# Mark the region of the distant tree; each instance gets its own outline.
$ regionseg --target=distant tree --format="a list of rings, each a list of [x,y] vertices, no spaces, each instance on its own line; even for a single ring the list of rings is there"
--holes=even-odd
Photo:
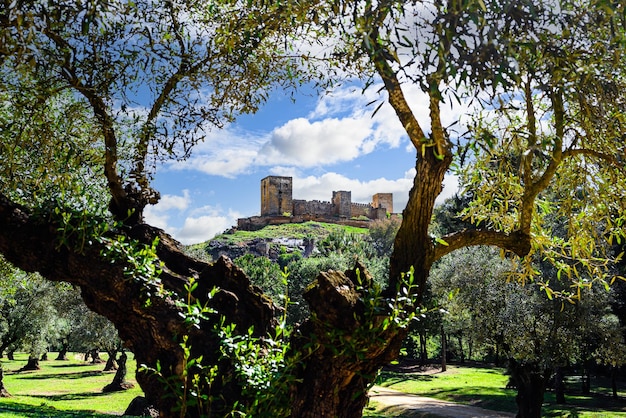
[[[256,256],[251,253],[235,259],[234,263],[244,271],[250,279],[252,284],[258,286],[271,297],[278,302],[287,295],[287,286],[282,276],[283,271],[278,263],[272,262],[269,258]]]
[[[12,351],[23,349],[29,352],[29,362],[25,367],[29,369],[38,367],[39,359],[47,349],[48,338],[53,328],[56,312],[51,302],[53,295],[56,291],[56,285],[43,279],[37,274],[28,274],[5,264],[0,277],[0,283],[3,290],[0,296],[0,342],[0,354],[7,350]],[[3,259],[0,263],[6,263]]]
[[[207,363],[204,369],[220,376],[193,394],[221,394],[211,405],[213,414],[229,414],[235,405],[252,405],[268,391],[249,389],[250,380],[236,379],[234,357],[224,357],[217,327],[234,323],[236,332],[263,341],[277,323],[275,306],[231,263],[223,258],[210,266],[186,255],[164,231],[142,223],[143,209],[160,198],[150,182],[159,161],[188,157],[206,129],[222,126],[238,114],[256,110],[276,85],[289,86],[316,77],[326,86],[354,77],[367,86],[382,82],[381,99],[389,102],[416,152],[415,175],[389,264],[388,286],[382,294],[357,272],[321,273],[305,294],[312,315],[293,333],[291,354],[300,359],[290,382],[288,414],[295,417],[360,417],[377,369],[396,357],[435,261],[466,246],[493,245],[520,259],[519,280],[534,277],[533,256],[555,262],[560,275],[579,288],[585,279],[601,284],[613,281],[606,267],[615,261],[604,242],[623,233],[624,202],[624,23],[623,5],[604,1],[510,2],[480,0],[435,2],[394,1],[246,2],[223,0],[207,2],[19,2],[4,0],[0,12],[0,250],[16,267],[79,286],[87,306],[113,321],[139,362],[161,370],[166,381],[198,382],[197,375],[184,373],[189,356]],[[465,215],[477,228],[459,230],[445,236],[430,236],[429,226],[444,179],[454,168],[472,199]],[[150,402],[157,404],[163,416],[175,416],[178,396],[154,374],[139,372],[136,377]],[[463,105],[479,107],[468,127],[444,126],[441,113],[456,99]],[[418,115],[407,99],[410,86],[427,95],[428,115]],[[544,223],[545,214],[557,212],[569,233],[555,236]],[[562,288],[553,296],[574,302],[579,295]],[[520,410],[520,417],[539,416],[535,406]],[[218,312],[207,317],[197,306]],[[558,198],[546,201],[548,191]]]
[[[106,393],[127,390],[133,388],[135,385],[127,381],[126,380],[127,369],[126,367],[127,357],[126,353],[122,351],[118,362],[119,366],[112,382],[104,387],[102,391]]]
[[[393,243],[396,235],[401,223],[400,219],[396,217],[392,217],[380,220],[376,220],[370,223],[369,228],[369,233],[372,244],[377,252],[378,256],[390,256],[393,248]]]
[[[5,387],[3,382],[4,374],[2,363],[0,361],[0,398],[7,397],[11,397],[11,396],[8,391]]]
[[[585,289],[583,297],[575,303],[570,303],[547,296],[540,286],[534,283],[523,283],[507,280],[511,275],[511,263],[501,259],[494,250],[484,247],[476,247],[457,252],[454,257],[445,257],[433,270],[431,279],[434,293],[441,296],[442,305],[448,312],[447,328],[456,332],[460,329],[472,334],[477,343],[493,348],[497,358],[501,356],[510,361],[509,368],[511,379],[518,391],[518,401],[532,407],[538,404],[531,398],[535,393],[529,384],[540,385],[544,391],[550,378],[555,375],[555,389],[558,401],[564,402],[563,368],[572,364],[580,365],[583,370],[588,369],[590,362],[623,364],[623,336],[610,307],[610,294],[604,288],[594,287]],[[450,288],[457,289],[453,298],[445,297]],[[559,289],[558,281],[554,278],[553,289]],[[589,376],[585,375],[582,380],[588,382]]]

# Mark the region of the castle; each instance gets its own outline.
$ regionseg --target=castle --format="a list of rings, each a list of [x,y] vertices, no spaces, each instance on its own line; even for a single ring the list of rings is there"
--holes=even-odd
[[[237,228],[241,230],[257,230],[267,225],[304,222],[310,220],[351,225],[355,226],[366,227],[371,220],[384,219],[393,212],[393,193],[379,193],[374,195],[370,204],[355,203],[351,201],[351,191],[333,191],[331,202],[315,200],[311,201],[292,199],[292,177],[276,176],[269,176],[261,179],[261,215],[238,219]]]

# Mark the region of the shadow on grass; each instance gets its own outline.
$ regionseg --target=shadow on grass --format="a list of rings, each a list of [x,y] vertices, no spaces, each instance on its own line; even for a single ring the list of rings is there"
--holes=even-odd
[[[440,415],[429,412],[417,411],[411,410],[407,410],[397,406],[380,406],[374,411],[369,411],[367,407],[364,413],[363,418],[392,418],[390,417],[399,418],[449,418],[445,415]]]
[[[403,374],[395,372],[387,371],[382,371],[377,379],[377,383],[380,384],[384,382],[384,386],[388,386],[402,382],[411,381],[420,381],[429,382],[433,380],[437,377],[436,374],[428,374],[424,375],[416,374]]]
[[[85,367],[94,366],[94,364],[88,363],[84,363],[80,364],[74,363],[66,364],[68,363],[57,363],[53,364],[50,364],[49,367],[52,368],[72,368]],[[62,360],[65,361],[67,360]]]
[[[110,393],[98,392],[83,392],[81,393],[72,393],[56,394],[44,395],[38,394],[34,395],[32,394],[27,396],[32,398],[36,398],[54,402],[59,401],[67,401],[80,400],[99,397],[103,396],[110,395]]]
[[[97,370],[99,371],[90,371],[67,373],[48,373],[42,374],[38,373],[34,374],[29,373],[25,374],[19,373],[13,373],[16,379],[38,380],[53,379],[77,379],[96,376],[101,376],[104,372]]]
[[[0,416],[11,418],[13,417],[18,418],[24,417],[33,418],[75,418],[80,417],[103,418],[109,418],[115,415],[95,413],[92,411],[85,410],[67,411],[58,410],[54,408],[45,406],[36,406],[18,403],[5,403],[0,405]]]
[[[585,395],[574,393],[566,393],[566,404],[556,404],[555,400],[555,396],[553,392],[546,392],[544,399],[545,403],[543,408],[544,416],[549,417],[561,417],[565,416],[574,418],[578,416],[580,412],[590,412],[597,413],[596,417],[612,417],[611,412],[618,412],[623,414],[626,413],[626,400],[622,398],[615,399],[611,396],[597,393],[592,393]]]
[[[515,400],[515,391],[511,390],[501,394],[489,393],[490,388],[481,389],[481,387],[472,387],[473,393],[464,393],[464,389],[450,389],[430,392],[429,396],[432,394],[443,396],[434,396],[441,398],[445,397],[451,401],[459,403],[496,411],[509,412],[517,412],[517,407]]]

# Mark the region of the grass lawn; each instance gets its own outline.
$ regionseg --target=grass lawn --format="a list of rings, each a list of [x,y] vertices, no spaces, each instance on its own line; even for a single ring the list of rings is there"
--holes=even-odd
[[[86,417],[109,417],[113,415],[121,415],[134,397],[144,395],[135,380],[136,365],[131,352],[127,362],[127,381],[135,384],[134,388],[126,391],[104,394],[101,389],[113,380],[115,372],[102,372],[105,364],[92,364],[84,362],[82,355],[68,354],[69,361],[55,361],[56,353],[48,353],[49,360],[40,362],[41,370],[17,373],[19,369],[25,365],[28,356],[24,354],[16,354],[14,362],[2,358],[4,373],[4,385],[12,397],[8,398],[0,398],[0,416],[15,418],[20,417],[53,418]],[[100,355],[106,361],[106,353]]]
[[[504,389],[508,380],[502,368],[488,367],[467,367],[449,366],[445,374],[437,371],[425,373],[407,373],[392,371],[384,371],[379,378],[379,384],[400,391],[479,407],[499,411],[516,412],[515,389]],[[592,396],[584,396],[576,392],[578,386],[571,380],[566,395],[567,405],[556,405],[553,392],[546,392],[542,416],[549,417],[569,417],[592,418],[626,417],[626,386],[620,394],[621,399],[615,401],[607,395],[610,391],[610,382],[595,377],[592,381]],[[402,414],[385,415],[380,413],[380,407],[375,404],[363,415],[370,417],[394,416],[407,418],[420,415]]]

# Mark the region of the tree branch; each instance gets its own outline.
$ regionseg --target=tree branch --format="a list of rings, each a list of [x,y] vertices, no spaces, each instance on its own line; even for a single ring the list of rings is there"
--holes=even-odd
[[[44,28],[44,34],[49,37],[60,50],[63,51],[64,59],[61,70],[62,75],[67,81],[69,85],[85,97],[91,106],[100,125],[102,134],[104,139],[104,151],[105,155],[104,172],[113,201],[120,207],[123,207],[122,202],[127,198],[127,194],[123,186],[123,182],[117,170],[118,157],[117,140],[115,133],[113,119],[107,110],[107,106],[102,97],[97,94],[94,89],[84,84],[76,73],[76,70],[72,62],[73,56],[72,49],[68,42],[58,34],[48,28]]]
[[[386,57],[389,56],[389,51],[379,41],[378,22],[369,22],[369,26],[361,28],[364,35],[363,43],[363,47],[366,53],[370,58],[377,72],[381,77],[388,93],[388,99],[409,137],[416,150],[420,150],[426,136],[414,115],[405,97],[396,73],[389,63]],[[376,21],[382,21],[386,15],[385,11],[378,10]],[[367,16],[369,20],[373,20],[372,16]]]
[[[482,245],[492,245],[512,252],[521,257],[525,256],[529,253],[531,248],[530,241],[530,235],[517,231],[509,234],[502,232],[492,230],[470,229],[466,229],[445,236],[441,238],[446,244],[439,243],[435,244],[434,259],[437,260],[450,253],[456,250],[464,247]]]
[[[563,159],[570,158],[582,155],[583,156],[588,156],[608,163],[618,169],[624,171],[626,168],[624,162],[621,162],[613,155],[589,149],[568,149],[563,152]]]

